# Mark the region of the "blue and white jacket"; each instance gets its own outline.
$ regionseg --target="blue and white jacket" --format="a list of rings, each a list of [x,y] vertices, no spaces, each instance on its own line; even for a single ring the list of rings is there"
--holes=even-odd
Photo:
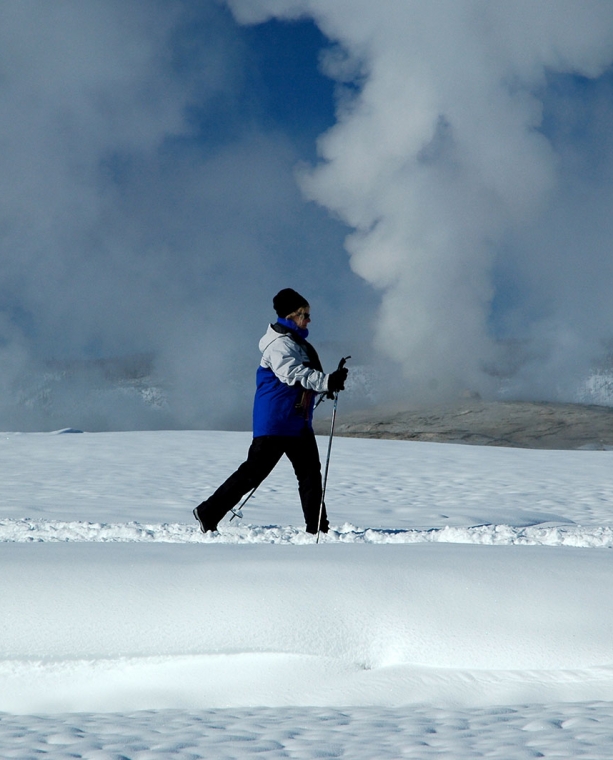
[[[312,429],[312,417],[316,394],[328,391],[328,375],[323,372],[317,352],[305,339],[308,331],[299,329],[293,322],[283,319],[269,327],[258,346],[262,352],[262,359],[256,374],[256,390],[253,413],[253,436],[298,436],[306,429]]]

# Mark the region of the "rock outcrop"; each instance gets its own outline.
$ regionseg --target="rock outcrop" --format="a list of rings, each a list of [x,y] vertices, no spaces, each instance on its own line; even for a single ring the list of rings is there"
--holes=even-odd
[[[602,450],[613,448],[613,408],[572,404],[515,401],[491,402],[468,398],[453,404],[416,409],[380,408],[338,414],[334,434],[342,436],[444,442],[543,449],[585,449]],[[330,420],[320,419],[315,426],[317,434],[329,434]]]

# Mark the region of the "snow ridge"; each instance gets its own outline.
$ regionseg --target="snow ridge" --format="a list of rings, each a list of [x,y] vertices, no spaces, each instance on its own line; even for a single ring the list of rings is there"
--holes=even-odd
[[[305,533],[304,529],[293,526],[226,525],[219,533],[203,535],[196,526],[180,523],[147,524],[138,522],[116,523],[25,519],[0,519],[0,542],[24,543],[31,542],[129,542],[310,545],[314,543],[314,537]],[[338,527],[332,527],[327,535],[322,535],[320,540],[326,543],[384,544],[445,543],[500,545],[562,546],[584,548],[613,548],[613,528],[600,526],[586,527],[575,525],[549,523],[520,527],[503,524],[488,524],[466,527],[455,527],[402,529],[366,528],[346,523]]]

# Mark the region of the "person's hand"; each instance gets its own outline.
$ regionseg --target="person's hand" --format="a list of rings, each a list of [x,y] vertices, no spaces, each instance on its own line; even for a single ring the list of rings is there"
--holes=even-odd
[[[345,384],[348,374],[348,369],[344,367],[336,370],[329,375],[328,382],[328,392],[332,393],[340,391],[345,389]]]

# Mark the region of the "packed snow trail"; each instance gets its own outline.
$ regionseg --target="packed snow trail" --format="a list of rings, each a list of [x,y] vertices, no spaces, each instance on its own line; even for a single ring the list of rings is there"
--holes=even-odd
[[[182,523],[142,524],[137,522],[123,523],[106,523],[68,522],[25,518],[20,520],[8,519],[0,520],[0,542],[27,543],[31,542],[172,543],[312,545],[315,539],[296,526],[259,526],[238,524],[230,526],[223,524],[220,531],[203,535],[198,526]],[[525,526],[493,525],[416,529],[393,529],[361,528],[347,523],[339,527],[332,526],[329,533],[320,537],[322,543],[376,544],[454,543],[504,546],[519,545],[544,546],[562,546],[582,548],[613,548],[613,527],[584,527],[572,525],[542,524]]]

